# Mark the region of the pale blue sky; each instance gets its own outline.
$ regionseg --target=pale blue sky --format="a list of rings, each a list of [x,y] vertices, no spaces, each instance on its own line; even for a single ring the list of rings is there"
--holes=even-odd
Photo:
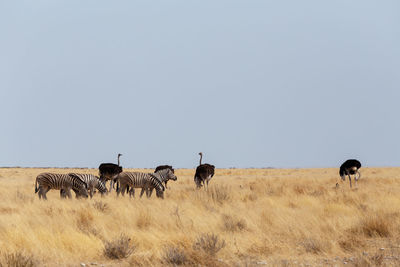
[[[192,168],[198,164],[198,151],[205,153],[204,161],[223,167],[332,167],[340,165],[346,158],[358,158],[366,166],[400,166],[400,1],[343,0],[339,1],[208,1],[98,1],[10,1],[0,1],[0,93],[1,105],[0,166],[62,166],[96,167],[102,162],[116,162],[116,153],[123,153],[122,165],[126,167],[153,167],[159,164],[171,164],[179,168]]]

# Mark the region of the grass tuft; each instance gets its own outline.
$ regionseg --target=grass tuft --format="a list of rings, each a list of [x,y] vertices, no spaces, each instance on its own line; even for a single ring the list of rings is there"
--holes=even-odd
[[[107,258],[112,259],[121,259],[126,258],[131,255],[134,251],[135,250],[135,246],[131,243],[131,239],[125,235],[122,234],[121,236],[111,241],[105,241],[104,244],[104,254]]]
[[[182,265],[187,263],[188,262],[188,258],[184,250],[177,247],[167,247],[164,251],[164,253],[162,259],[163,262],[174,265]]]
[[[39,265],[38,261],[33,257],[35,256],[19,251],[11,253],[6,253],[2,254],[2,261],[5,263],[0,263],[0,267],[28,267],[32,267],[37,266]]]
[[[193,245],[194,250],[200,250],[205,253],[211,256],[215,256],[221,249],[225,247],[225,240],[221,239],[218,235],[211,233],[207,233],[205,234],[201,234],[196,240]]]

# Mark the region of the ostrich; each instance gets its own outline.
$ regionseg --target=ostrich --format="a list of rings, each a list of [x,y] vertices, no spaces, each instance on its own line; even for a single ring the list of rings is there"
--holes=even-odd
[[[118,165],[113,163],[104,163],[100,164],[99,168],[99,172],[100,180],[105,183],[109,180],[111,180],[110,185],[110,193],[113,187],[113,183],[117,177],[119,173],[121,173],[123,170],[121,166],[120,165],[120,156],[122,156],[122,154],[118,154],[118,159],[117,157]]]
[[[196,184],[197,188],[199,188],[206,184],[207,184],[207,190],[208,188],[208,184],[210,180],[214,175],[215,171],[215,166],[210,164],[204,163],[206,164],[202,164],[202,156],[203,156],[202,152],[199,153],[200,157],[200,160],[199,165],[196,169],[196,172],[194,177],[194,181]]]
[[[361,173],[359,171],[360,167],[361,169],[361,164],[358,160],[354,159],[348,159],[350,160],[346,160],[340,167],[339,173],[340,175],[342,180],[345,181],[346,174],[349,178],[350,185],[350,189],[352,187],[351,176],[352,175],[354,175],[354,178],[356,186],[357,186],[357,182],[360,177],[361,177]],[[358,178],[357,176],[358,173]]]

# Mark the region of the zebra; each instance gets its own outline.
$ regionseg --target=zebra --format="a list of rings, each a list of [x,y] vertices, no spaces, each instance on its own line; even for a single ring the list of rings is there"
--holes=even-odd
[[[352,175],[354,175],[354,178],[356,186],[357,186],[357,182],[360,177],[361,177],[361,172],[360,174],[359,170],[361,167],[361,162],[355,159],[348,159],[350,160],[346,160],[340,167],[339,174],[340,175],[342,180],[345,181],[346,174],[349,178],[350,185],[350,189],[352,187],[351,176]],[[339,184],[335,185],[338,186],[338,185]],[[358,178],[357,176],[358,173]]]
[[[159,180],[163,183],[165,184],[165,188],[167,188],[167,184],[168,180],[172,180],[176,182],[177,178],[174,173],[174,171],[171,166],[169,166],[163,169],[158,167],[157,166],[156,172],[151,175],[153,175]],[[151,197],[154,187],[151,187],[146,189],[146,195],[149,197]],[[144,192],[145,188],[142,188],[141,194],[140,195],[142,196]],[[131,190],[134,196],[134,188],[131,189]]]
[[[152,173],[128,172],[123,172],[118,175],[117,184],[117,195],[118,197],[120,192],[123,196],[125,192],[129,192],[131,197],[134,196],[134,188],[141,188],[146,190],[148,188],[155,188],[157,197],[164,198],[164,192],[165,188],[160,180]],[[144,191],[143,189],[139,197],[142,197]],[[147,197],[149,197],[147,190],[146,192]],[[132,189],[129,191],[129,187]]]
[[[95,189],[99,190],[102,196],[108,192],[104,183],[97,176],[90,174],[83,174],[69,173],[69,175],[77,177],[87,183],[88,187],[88,191],[90,198],[92,198],[94,193]],[[65,198],[65,190],[61,188],[60,192],[60,196]],[[74,190],[76,194],[77,198],[78,197],[80,196],[79,192]]]
[[[87,187],[88,187],[86,182],[82,181],[79,177],[66,174],[45,173],[41,173],[36,177],[35,186],[35,193],[38,193],[39,199],[43,198],[47,200],[46,194],[49,190],[54,189],[63,189],[68,198],[71,198],[71,194],[70,190],[73,189],[78,192],[82,196],[86,198],[88,197]]]
[[[158,166],[157,166],[154,172],[155,173],[156,173],[161,170],[166,169],[171,169],[172,173],[174,173],[174,170],[172,166],[168,165],[160,165]],[[167,180],[163,183],[165,183],[165,187],[167,190],[167,184],[168,180]]]

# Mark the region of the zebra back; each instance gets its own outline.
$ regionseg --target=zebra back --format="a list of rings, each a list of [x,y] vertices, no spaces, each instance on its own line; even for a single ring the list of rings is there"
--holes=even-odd
[[[151,186],[155,188],[157,190],[164,191],[165,189],[163,185],[162,186],[162,181],[152,173],[129,172],[124,172],[125,175],[129,178],[130,182],[130,186],[138,188],[142,187],[140,188]]]
[[[70,173],[69,175],[75,176],[76,177],[87,183],[88,187],[91,188],[93,187],[94,188],[98,189],[101,193],[105,193],[107,190],[104,183],[96,176],[91,174],[84,174]]]
[[[38,175],[36,179],[35,192],[37,192],[37,184],[39,184],[39,186],[47,186],[52,189],[62,189],[68,187],[72,187],[73,189],[80,190],[82,186],[86,188],[87,190],[87,183],[82,180],[78,177],[71,176],[67,174],[46,173],[42,173]]]

